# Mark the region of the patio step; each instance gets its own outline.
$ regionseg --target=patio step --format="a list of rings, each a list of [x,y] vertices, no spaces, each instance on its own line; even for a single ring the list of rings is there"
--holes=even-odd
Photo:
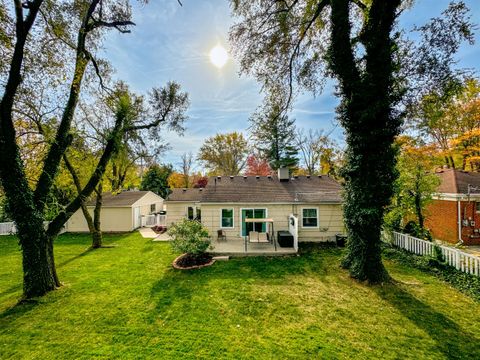
[[[217,261],[228,261],[230,257],[228,256],[214,256],[213,259]]]

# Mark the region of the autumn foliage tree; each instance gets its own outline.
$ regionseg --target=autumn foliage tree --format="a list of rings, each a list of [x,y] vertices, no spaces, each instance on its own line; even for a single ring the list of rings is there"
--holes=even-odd
[[[247,157],[247,163],[246,168],[245,175],[250,176],[267,176],[272,174],[272,170],[270,167],[269,163],[264,159],[260,158],[257,156],[253,154],[252,154]]]
[[[242,134],[238,132],[231,132],[233,133],[220,134],[207,138],[199,151],[198,158],[205,166],[211,174],[220,175],[239,175],[246,165],[246,159],[249,152],[248,142]]]
[[[0,178],[17,231],[22,250],[24,297],[29,298],[43,295],[61,285],[55,266],[53,246],[55,238],[67,220],[91,194],[104,175],[107,165],[118,149],[124,132],[153,128],[164,121],[174,127],[181,126],[188,101],[186,94],[180,92],[179,85],[172,83],[162,90],[153,91],[152,117],[146,117],[135,124],[128,121],[128,108],[122,105],[125,99],[118,99],[118,108],[103,149],[99,155],[95,168],[77,196],[52,220],[45,231],[44,226],[46,204],[59,171],[61,162],[73,140],[72,125],[88,68],[94,75],[102,75],[102,63],[93,56],[107,30],[114,29],[126,34],[134,24],[131,20],[131,9],[128,1],[117,3],[101,0],[58,2],[38,0],[22,1],[15,0],[12,9],[4,14],[14,14],[13,28],[15,39],[1,62],[3,90],[0,101]],[[29,184],[19,146],[16,141],[18,127],[16,120],[30,107],[36,107],[48,98],[54,107],[62,109],[50,125],[51,134],[44,133],[46,144],[45,155],[37,158],[41,170],[34,184]],[[46,97],[36,90],[37,83],[47,82],[52,76],[68,85],[60,89],[58,97],[54,92],[55,86],[47,87]],[[58,55],[70,65],[55,67]],[[37,122],[38,131],[41,135],[44,122]],[[99,85],[104,85],[100,76]],[[53,56],[49,59],[45,54]]]

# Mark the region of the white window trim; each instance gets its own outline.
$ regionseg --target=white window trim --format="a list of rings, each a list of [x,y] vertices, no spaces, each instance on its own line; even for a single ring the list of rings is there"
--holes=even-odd
[[[301,210],[301,228],[304,229],[319,229],[319,208],[317,207],[302,207]],[[315,209],[316,211],[317,226],[304,226],[303,220],[304,218],[304,210],[309,210],[311,209]]]
[[[235,229],[235,208],[231,207],[224,207],[220,209],[220,229]],[[222,214],[223,210],[232,210],[232,225],[233,226],[229,227],[222,226]]]

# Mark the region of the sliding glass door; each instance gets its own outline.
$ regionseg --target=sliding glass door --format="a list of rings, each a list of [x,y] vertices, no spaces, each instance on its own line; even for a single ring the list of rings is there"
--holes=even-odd
[[[246,236],[251,231],[266,232],[266,223],[246,223],[244,219],[251,219],[253,218],[258,219],[262,219],[266,218],[267,211],[263,208],[264,209],[242,209],[241,213],[242,231],[242,236]]]

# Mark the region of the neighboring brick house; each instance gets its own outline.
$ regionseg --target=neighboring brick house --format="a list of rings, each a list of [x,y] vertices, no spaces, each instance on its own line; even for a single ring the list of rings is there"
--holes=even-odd
[[[427,206],[425,226],[430,229],[434,238],[452,243],[457,243],[463,241],[463,245],[480,245],[480,173],[475,173],[449,169],[444,169],[436,173],[442,179],[440,184],[432,202]]]

